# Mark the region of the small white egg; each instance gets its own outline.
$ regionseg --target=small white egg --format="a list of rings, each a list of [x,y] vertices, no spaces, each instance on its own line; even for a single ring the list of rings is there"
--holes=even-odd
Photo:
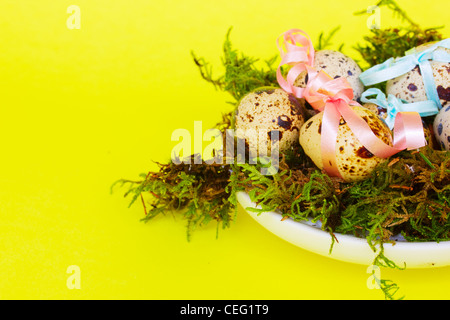
[[[241,100],[237,109],[235,117],[235,122],[236,136],[241,139],[245,139],[249,147],[249,152],[254,155],[262,156],[271,154],[272,143],[271,139],[273,133],[278,133],[279,142],[273,142],[273,147],[277,147],[280,153],[284,152],[288,150],[299,143],[299,131],[305,120],[304,108],[300,101],[293,95],[279,88],[261,88],[244,96]]]
[[[365,148],[353,133],[347,123],[341,117],[337,137],[335,151],[338,170],[344,180],[348,182],[362,180],[368,177],[378,164],[385,160],[374,155]],[[323,169],[321,143],[322,136],[321,131],[323,113],[322,111],[305,122],[300,131],[300,143],[304,151],[308,155],[318,168]],[[366,121],[376,136],[387,144],[392,146],[392,139],[391,132],[382,120],[375,114],[366,108],[354,105],[353,110]]]

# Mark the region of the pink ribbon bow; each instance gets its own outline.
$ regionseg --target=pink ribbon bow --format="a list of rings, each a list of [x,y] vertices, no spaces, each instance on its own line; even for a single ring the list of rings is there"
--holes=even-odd
[[[298,76],[304,71],[306,71],[306,66],[313,66],[314,62],[314,48],[311,40],[305,32],[299,29],[291,29],[279,36],[277,40],[277,44],[281,57],[281,61],[277,69],[277,80],[281,88],[290,93],[294,94],[296,97],[301,98],[304,88],[297,87],[293,85]],[[284,80],[284,78],[281,72],[281,66],[288,65],[292,66]]]
[[[334,176],[341,177],[336,162],[336,143],[340,120],[341,117],[345,120],[352,132],[364,147],[371,153],[380,158],[387,158],[405,149],[414,149],[422,147],[426,144],[423,133],[422,121],[420,115],[416,112],[404,112],[398,113],[395,119],[393,147],[387,144],[376,136],[366,121],[361,118],[350,106],[359,106],[359,102],[353,101],[353,91],[347,80],[342,77],[333,79],[322,70],[318,73],[313,67],[307,67],[309,80],[307,85],[303,92],[303,96],[315,110],[323,111],[323,115],[321,127],[321,140],[322,160],[324,169],[329,175]]]

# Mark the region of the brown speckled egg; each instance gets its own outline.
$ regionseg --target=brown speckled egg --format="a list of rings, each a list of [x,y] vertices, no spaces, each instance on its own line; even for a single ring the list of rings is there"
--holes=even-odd
[[[362,180],[368,177],[378,164],[385,160],[374,155],[363,146],[352,132],[346,122],[341,117],[337,138],[335,151],[338,170],[344,180],[348,182]],[[321,146],[321,128],[323,112],[322,111],[304,123],[300,131],[300,143],[305,152],[311,159],[315,163],[318,168],[323,169]],[[376,136],[388,145],[392,145],[392,138],[390,130],[376,114],[363,107],[356,106],[352,109],[366,121]]]
[[[299,143],[299,131],[305,120],[304,111],[303,107],[296,97],[279,88],[262,88],[250,93],[243,97],[239,104],[235,118],[235,122],[236,136],[241,139],[245,139],[248,144],[250,153],[261,156],[266,155],[270,155],[272,145],[271,136],[271,132],[278,132],[279,138],[279,142],[274,144],[274,147],[278,147],[280,153],[286,151]]]
[[[344,77],[346,78],[353,89],[354,97],[355,100],[360,97],[364,90],[364,86],[360,80],[359,77],[362,71],[358,65],[354,60],[340,52],[329,50],[321,50],[315,52],[314,66],[318,71],[323,70],[333,78]],[[307,73],[304,72],[299,75],[294,83],[295,86],[300,87],[306,87],[306,77]]]
[[[448,107],[442,108],[434,120],[433,127],[434,134],[436,139],[440,146],[444,150],[450,150],[450,104]]]
[[[387,111],[386,109],[375,104],[371,103],[365,103],[362,105],[365,109],[366,108],[375,114],[377,114],[382,120],[386,120],[387,116],[388,116]],[[428,145],[432,147],[433,148],[435,144],[432,133],[431,134],[432,128],[431,130],[429,129],[427,124],[423,121],[422,120],[423,123],[424,135]]]
[[[395,95],[398,98],[404,99],[409,102],[415,102],[428,100],[425,90],[422,77],[419,67],[418,65],[414,69],[398,77],[387,81],[386,88],[386,93]],[[450,63],[446,63],[431,61],[431,65],[436,86],[439,98],[443,107],[450,106]],[[419,52],[430,46],[429,44],[415,48]],[[450,49],[439,48],[436,50],[445,50],[450,54]]]
[[[382,119],[386,119],[387,117],[387,110],[384,108],[377,105],[373,103],[365,103],[362,105],[365,109],[366,108],[372,112],[377,115]]]

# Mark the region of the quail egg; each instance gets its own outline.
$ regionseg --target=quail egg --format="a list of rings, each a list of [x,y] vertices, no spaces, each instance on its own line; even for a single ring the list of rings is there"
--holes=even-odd
[[[417,66],[407,73],[393,79],[388,80],[386,84],[386,93],[395,95],[398,98],[404,99],[409,102],[415,102],[428,100],[425,90],[423,80],[419,66]],[[432,70],[437,92],[443,107],[450,106],[450,63],[431,61],[430,63]],[[418,52],[422,51],[432,44],[426,44],[416,48],[417,53]],[[440,48],[435,50],[445,50],[450,54],[450,49]]]
[[[340,120],[335,149],[336,161],[339,173],[345,181],[349,182],[362,180],[368,177],[371,173],[384,159],[378,157],[373,154],[363,146],[353,133],[348,125],[342,117]],[[306,154],[308,155],[318,168],[323,169],[321,145],[321,137],[323,112],[320,112],[305,122],[300,131],[300,143]],[[375,114],[366,108],[359,106],[354,106],[353,109],[361,118],[365,120],[375,135],[385,143],[392,146],[392,139],[391,132],[382,120]]]
[[[359,66],[354,60],[340,52],[331,50],[320,50],[315,52],[314,62],[314,66],[318,71],[322,70],[333,78],[344,77],[346,78],[353,89],[354,96],[354,100],[359,99],[364,90],[364,86],[358,77],[362,72]],[[294,83],[295,86],[300,87],[305,87],[307,82],[307,75],[306,71],[299,75]]]
[[[361,105],[365,108],[366,108],[372,112],[377,115],[381,118],[385,120],[387,117],[387,110],[384,108],[373,103],[365,103]]]
[[[442,108],[435,118],[433,124],[433,129],[436,140],[442,149],[449,151],[450,149],[450,104],[448,107]]]
[[[293,95],[280,88],[260,88],[248,94],[241,99],[235,114],[235,120],[236,138],[245,139],[248,145],[250,154],[262,156],[270,155],[272,148],[276,147],[281,154],[299,143],[299,131],[305,120],[304,108],[300,101]],[[277,138],[274,134],[279,134]]]

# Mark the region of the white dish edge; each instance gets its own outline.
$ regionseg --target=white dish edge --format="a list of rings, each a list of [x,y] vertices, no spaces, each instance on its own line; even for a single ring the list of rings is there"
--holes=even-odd
[[[245,209],[250,207],[255,208],[262,208],[251,201],[250,196],[244,192],[238,192],[236,195],[239,203],[251,217],[268,230],[277,236],[292,244],[309,251],[331,258],[342,261],[359,264],[368,265],[372,264],[377,254],[370,247],[366,239],[358,238],[351,235],[335,234],[337,240],[334,244],[330,254],[330,248],[332,241],[331,235],[310,223],[304,222],[298,222],[291,219],[281,220],[281,215],[276,212],[268,212],[258,213]],[[424,268],[450,266],[450,241],[443,241],[438,243],[434,242],[397,242],[394,244],[384,244],[384,253],[386,257],[393,261],[399,266],[403,267],[406,263],[406,268]]]

